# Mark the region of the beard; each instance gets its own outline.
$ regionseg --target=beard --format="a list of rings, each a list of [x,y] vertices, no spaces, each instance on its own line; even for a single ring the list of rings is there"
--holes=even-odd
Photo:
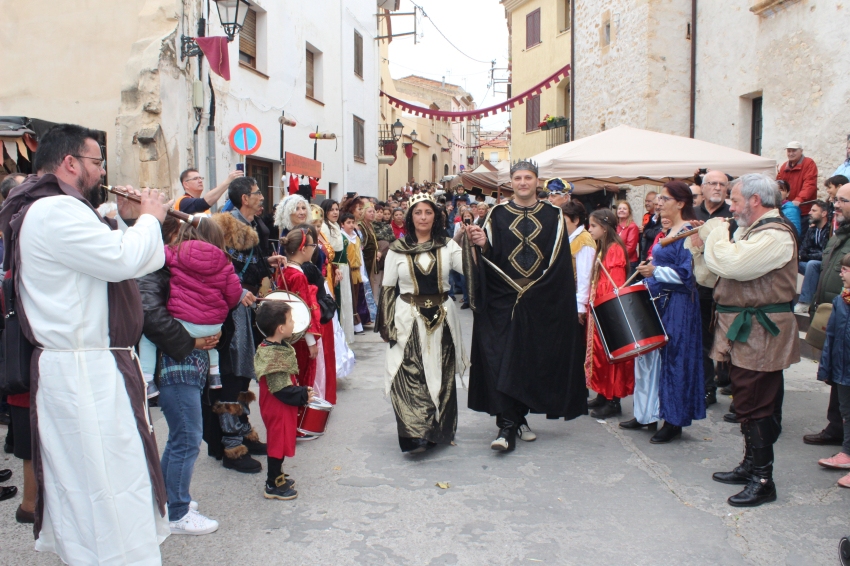
[[[98,176],[95,180],[85,176],[78,178],[76,187],[84,198],[90,203],[92,207],[96,209],[108,200],[108,192],[101,186],[102,182],[102,177]]]
[[[752,221],[752,212],[751,208],[748,203],[740,213],[732,214],[737,223],[739,227],[745,228],[749,227]]]

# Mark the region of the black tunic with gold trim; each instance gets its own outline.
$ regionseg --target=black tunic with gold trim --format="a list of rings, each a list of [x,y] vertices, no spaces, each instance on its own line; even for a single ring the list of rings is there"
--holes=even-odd
[[[467,277],[474,279],[474,319],[468,404],[471,409],[493,415],[527,408],[530,412],[571,419],[587,413],[586,389],[583,368],[584,351],[583,332],[578,322],[571,252],[561,210],[545,201],[528,208],[510,202],[493,208],[483,226],[489,242],[476,265],[466,261]]]

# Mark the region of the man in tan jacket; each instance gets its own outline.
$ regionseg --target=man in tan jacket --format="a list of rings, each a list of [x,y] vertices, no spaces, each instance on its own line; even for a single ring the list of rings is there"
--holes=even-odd
[[[773,447],[780,429],[774,417],[774,403],[783,384],[783,370],[800,360],[798,327],[790,305],[796,293],[796,240],[788,225],[784,223],[775,207],[778,193],[775,181],[762,174],[748,174],[737,180],[731,190],[732,211],[739,227],[731,240],[726,222],[710,221],[701,232],[705,242],[697,235],[691,242],[695,259],[719,278],[713,296],[717,304],[717,318],[712,359],[731,362],[730,374],[735,405],[745,441],[744,461],[732,471],[713,473],[713,480],[724,483],[746,485],[745,489],[727,500],[732,506],[755,506],[776,500],[776,490],[772,479]]]

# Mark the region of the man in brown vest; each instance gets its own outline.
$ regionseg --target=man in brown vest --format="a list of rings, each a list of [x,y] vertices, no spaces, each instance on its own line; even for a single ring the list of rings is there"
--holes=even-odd
[[[695,254],[695,261],[704,261],[707,268],[719,277],[714,293],[718,309],[712,359],[731,363],[730,374],[735,405],[745,442],[744,460],[732,471],[712,474],[715,481],[746,486],[744,490],[728,499],[729,505],[750,507],[777,500],[773,478],[773,445],[780,429],[774,417],[774,403],[783,384],[783,370],[800,360],[798,327],[791,307],[796,291],[796,239],[790,228],[781,219],[776,207],[778,195],[776,182],[763,174],[747,174],[737,180],[731,190],[732,211],[739,227],[731,241],[726,224],[714,227],[706,237],[703,254]],[[703,248],[703,241],[698,237],[691,241],[695,247]]]

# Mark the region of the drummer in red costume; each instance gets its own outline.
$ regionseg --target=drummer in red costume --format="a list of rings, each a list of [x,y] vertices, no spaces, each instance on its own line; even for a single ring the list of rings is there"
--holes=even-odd
[[[281,247],[287,258],[287,265],[282,274],[277,277],[277,283],[278,287],[298,295],[310,310],[311,318],[309,327],[303,338],[294,343],[294,347],[298,362],[298,377],[297,381],[299,385],[312,387],[314,383],[316,374],[316,358],[318,354],[317,340],[321,338],[320,312],[316,298],[317,288],[308,282],[301,264],[309,262],[317,245],[310,234],[308,226],[296,226],[281,242]]]
[[[294,457],[296,443],[298,408],[313,401],[314,394],[311,387],[297,385],[296,377],[298,366],[294,349],[287,341],[293,335],[294,321],[289,303],[282,301],[265,301],[258,310],[256,320],[257,327],[266,338],[259,346],[254,359],[255,372],[259,379],[261,415],[267,430],[267,478],[264,488],[264,497],[268,499],[290,500],[297,498],[297,493],[293,488],[295,482],[282,472],[284,457]]]
[[[585,371],[588,387],[597,392],[597,397],[587,405],[595,410],[590,413],[590,417],[603,419],[622,414],[620,399],[634,393],[634,360],[613,364],[609,364],[601,338],[594,324],[587,324],[587,354],[585,362]],[[597,243],[598,255],[591,286],[590,302],[614,291],[615,287],[622,287],[626,281],[628,268],[627,253],[625,245],[616,232],[618,221],[613,211],[609,209],[600,209],[591,213],[589,220],[589,232]]]

